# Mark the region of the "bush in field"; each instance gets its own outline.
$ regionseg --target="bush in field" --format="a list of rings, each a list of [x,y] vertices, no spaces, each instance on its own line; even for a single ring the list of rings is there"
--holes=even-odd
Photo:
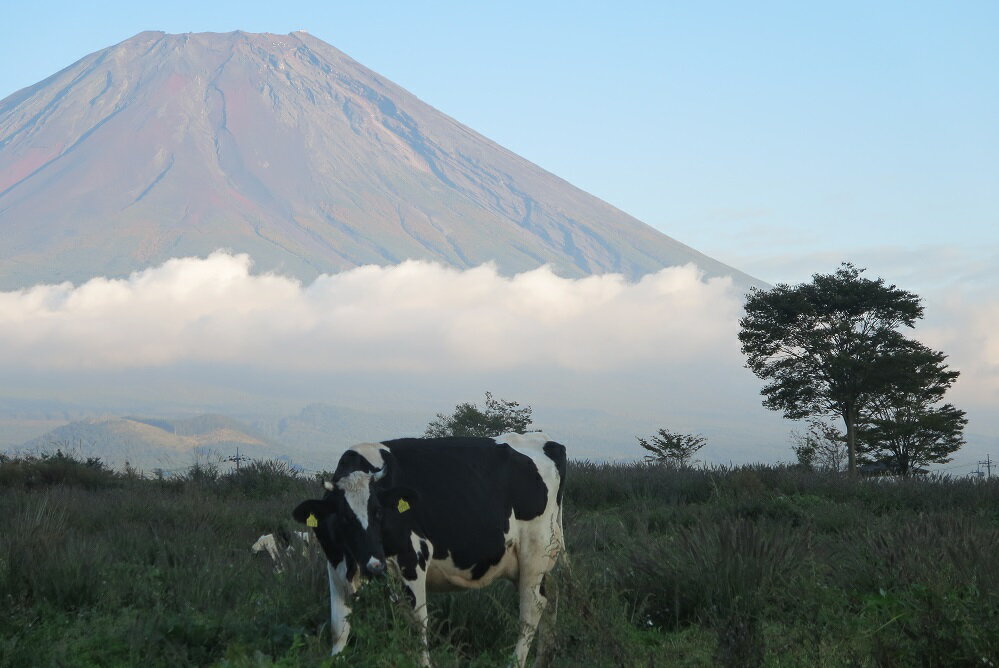
[[[287,491],[295,487],[300,479],[294,469],[286,462],[278,460],[258,460],[231,472],[221,478],[224,485],[230,489],[238,490],[248,495],[261,496],[273,495]]]
[[[31,488],[58,485],[76,485],[91,489],[119,485],[119,475],[104,465],[100,458],[92,457],[82,460],[71,454],[65,454],[58,448],[55,454],[45,453],[37,456],[33,455],[14,457],[0,454],[0,486]]]
[[[532,422],[532,408],[528,406],[521,407],[517,402],[494,398],[490,392],[485,392],[485,407],[481,408],[469,402],[458,404],[451,414],[439,413],[427,426],[424,436],[435,438],[451,436],[464,436],[493,437],[506,433],[526,433]]]
[[[682,468],[690,466],[693,457],[706,443],[706,438],[699,435],[682,434],[662,428],[649,439],[637,438],[639,445],[651,454],[644,456],[645,463],[658,463],[677,468]]]

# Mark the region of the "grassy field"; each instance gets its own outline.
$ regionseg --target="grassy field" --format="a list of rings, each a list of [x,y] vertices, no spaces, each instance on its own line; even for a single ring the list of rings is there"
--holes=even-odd
[[[568,473],[565,522],[571,565],[554,575],[558,604],[554,666],[986,666],[999,664],[999,481],[915,480],[896,483],[856,482],[778,466],[676,471],[665,468],[573,462]],[[291,526],[290,511],[299,501],[319,494],[317,481],[292,477],[275,464],[257,464],[231,476],[198,467],[182,480],[146,480],[65,458],[0,460],[0,666],[281,666],[318,665],[409,666],[419,645],[404,608],[391,602],[386,582],[362,590],[353,619],[354,636],[342,657],[330,659],[326,580],[321,556],[303,559],[277,575],[266,558],[252,557],[249,547],[260,534]],[[433,597],[431,653],[436,666],[505,666],[516,638],[516,599],[512,587],[501,584],[484,591]]]

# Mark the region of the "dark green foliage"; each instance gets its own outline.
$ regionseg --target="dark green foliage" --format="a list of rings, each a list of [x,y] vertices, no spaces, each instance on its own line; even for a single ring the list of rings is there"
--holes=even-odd
[[[0,453],[0,487],[20,487],[31,488],[58,485],[73,485],[92,489],[115,486],[120,483],[120,476],[106,466],[99,458],[93,457],[81,460],[70,454],[64,454],[60,448],[55,454],[47,453],[36,456],[12,457]]]
[[[793,467],[751,466],[728,469],[678,469],[657,465],[571,462],[566,487],[565,525],[570,563],[555,570],[547,585],[558,606],[551,659],[554,666],[697,666],[986,665],[999,662],[999,574],[994,563],[999,544],[999,482],[916,478],[893,483],[855,481]],[[389,600],[390,581],[366,587],[355,604],[353,638],[341,659],[330,661],[326,575],[321,554],[293,559],[279,575],[267,558],[250,555],[249,547],[260,534],[292,527],[290,509],[319,490],[317,481],[293,476],[274,463],[244,467],[238,475],[204,471],[181,479],[147,480],[118,477],[111,486],[87,487],[79,484],[3,485],[0,492],[0,666],[209,665],[227,666],[312,665],[414,666],[420,642],[403,607]],[[431,596],[431,656],[438,667],[506,666],[517,632],[515,588],[501,584],[482,591]]]
[[[485,407],[481,409],[474,404],[466,402],[457,405],[451,414],[438,414],[434,420],[429,423],[425,432],[424,437],[467,436],[492,437],[507,433],[526,433],[532,422],[532,408],[528,406],[520,407],[517,402],[494,398],[490,392],[485,392]]]
[[[706,438],[699,435],[683,434],[662,428],[648,440],[638,437],[638,442],[641,447],[650,453],[643,458],[646,463],[660,463],[674,467],[686,467],[691,465],[693,456],[706,444]]]
[[[858,431],[859,451],[864,461],[885,463],[889,472],[898,475],[908,475],[929,464],[950,462],[952,454],[964,445],[963,429],[967,422],[964,412],[949,404],[937,405],[958,374],[946,370],[943,354],[925,349],[914,352],[914,359],[904,365],[910,372],[907,384],[895,387],[874,401]]]
[[[286,462],[275,460],[259,460],[243,466],[228,475],[227,482],[231,487],[239,490],[248,495],[257,496],[273,495],[288,491],[296,485],[295,471]]]
[[[749,368],[766,383],[762,391],[765,406],[793,419],[827,416],[840,417],[845,423],[849,473],[856,474],[858,428],[871,416],[871,410],[892,404],[888,397],[909,397],[909,404],[926,407],[937,401],[958,375],[943,365],[944,356],[901,334],[899,328],[911,328],[924,312],[918,296],[882,281],[861,278],[863,270],[845,262],[833,275],[814,274],[812,282],[793,286],[781,283],[770,290],[753,289],[746,302],[739,337]]]

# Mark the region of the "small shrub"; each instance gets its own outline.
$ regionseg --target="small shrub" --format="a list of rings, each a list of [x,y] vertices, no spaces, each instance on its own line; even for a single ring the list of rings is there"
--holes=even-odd
[[[279,494],[287,491],[295,486],[299,479],[295,471],[288,463],[277,460],[262,460],[253,462],[229,473],[221,479],[228,488],[237,490],[249,496],[266,496]]]

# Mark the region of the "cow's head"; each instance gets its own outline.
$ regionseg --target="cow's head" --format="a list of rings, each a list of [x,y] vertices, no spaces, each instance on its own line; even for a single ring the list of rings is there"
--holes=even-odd
[[[322,499],[307,500],[294,509],[293,514],[295,520],[312,527],[330,563],[338,563],[346,556],[349,570],[354,563],[360,568],[362,577],[382,576],[386,567],[386,554],[393,555],[408,541],[413,507],[417,504],[416,495],[407,488],[384,488],[385,469],[373,472],[357,470],[325,484],[326,492]]]

